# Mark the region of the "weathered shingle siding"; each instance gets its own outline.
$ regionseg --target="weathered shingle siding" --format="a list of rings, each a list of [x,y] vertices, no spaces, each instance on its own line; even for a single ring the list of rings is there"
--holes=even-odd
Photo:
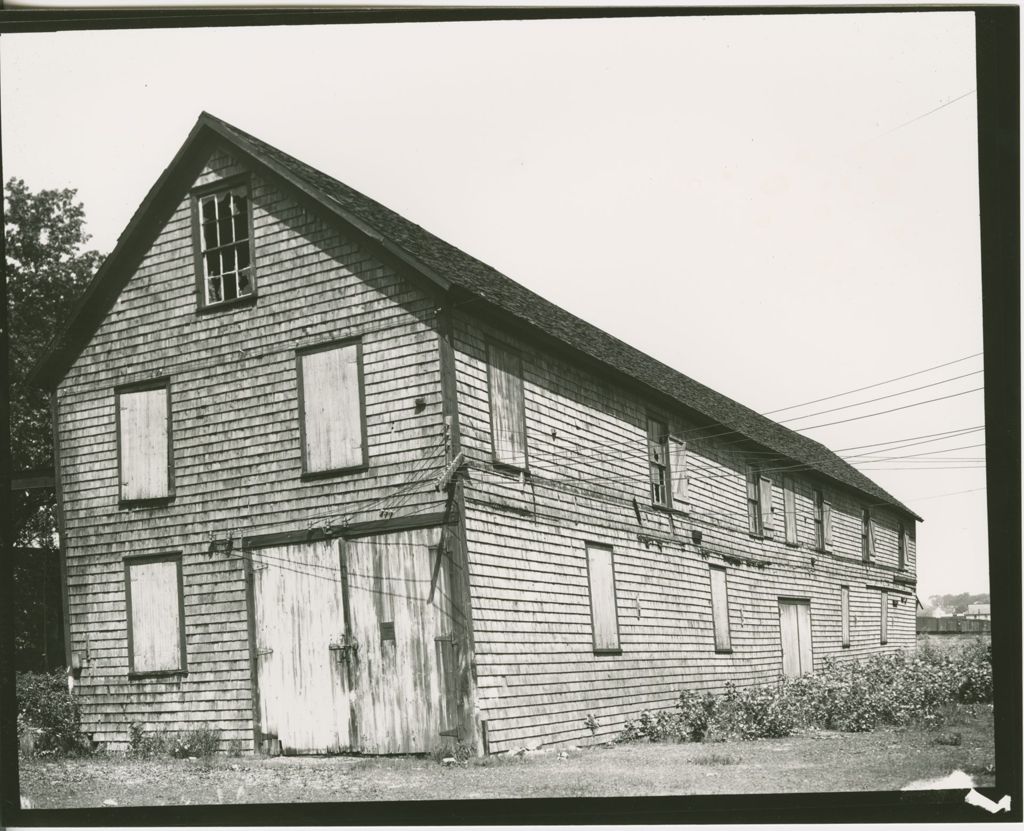
[[[871,499],[826,486],[833,508],[833,554],[815,553],[811,481],[806,473],[791,472],[797,486],[798,548],[784,544],[781,470],[773,472],[774,538],[758,540],[748,534],[743,454],[737,452],[734,436],[702,440],[708,434],[653,406],[633,390],[481,323],[467,312],[456,317],[456,354],[462,443],[470,462],[466,482],[468,550],[480,718],[487,721],[490,749],[501,750],[532,741],[574,743],[594,740],[583,721],[592,713],[600,724],[597,739],[609,738],[642,709],[670,707],[681,689],[721,689],[727,680],[740,685],[777,680],[782,670],[778,598],[810,598],[815,667],[827,656],[863,656],[884,649],[913,648],[914,602],[912,590],[892,584],[897,562],[896,517],[875,507],[877,554],[874,564],[863,564],[860,552],[860,507]],[[524,477],[492,466],[486,367],[487,338],[518,345],[522,356],[530,476]],[[651,509],[646,458],[647,411],[668,416],[671,432],[689,437],[689,515]],[[593,654],[585,543],[613,545],[621,655]],[[716,655],[711,616],[710,565],[726,566],[733,653]],[[703,531],[703,548],[769,561],[767,568],[726,563],[717,553],[704,560],[690,540],[691,528]],[[880,647],[880,591],[867,586],[890,586],[899,604],[889,610],[889,645]],[[850,648],[841,647],[840,585],[850,586]],[[637,525],[632,498],[640,505],[643,527]],[[914,574],[913,546],[905,573]],[[645,545],[637,534],[660,538]]]
[[[379,498],[410,482],[409,466],[419,466],[440,443],[443,429],[434,300],[418,284],[396,272],[355,239],[326,224],[265,180],[252,178],[258,299],[254,307],[197,315],[190,204],[184,197],[110,312],[58,388],[61,471],[66,519],[71,649],[91,658],[78,683],[86,731],[99,741],[123,746],[130,721],[177,730],[203,723],[221,730],[223,739],[250,743],[253,730],[245,581],[238,556],[207,553],[211,535],[222,538],[244,536],[323,525],[324,516],[377,519],[384,507],[399,515],[442,510],[442,497],[426,482],[380,505]],[[356,334],[362,336],[370,469],[318,481],[302,482],[295,349]],[[182,550],[188,676],[169,680],[128,681],[123,556]],[[173,436],[174,500],[162,507],[119,509],[114,385],[165,375],[170,376]],[[240,170],[226,154],[214,154],[199,183],[230,175]]]

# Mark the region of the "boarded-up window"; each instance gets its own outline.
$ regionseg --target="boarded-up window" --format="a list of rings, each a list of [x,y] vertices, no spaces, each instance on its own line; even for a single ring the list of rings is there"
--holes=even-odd
[[[517,352],[491,342],[488,346],[489,401],[493,455],[493,462],[523,469],[527,467],[525,410],[521,359]]]
[[[841,627],[842,647],[850,647],[850,595],[848,586],[841,586]]]
[[[731,652],[731,638],[726,569],[717,567],[710,568],[711,587],[712,613],[715,648],[716,652]]]
[[[303,473],[308,474],[332,473],[366,466],[367,460],[367,443],[365,434],[361,344],[356,341],[316,348],[299,353],[298,358],[301,405],[302,447]]]
[[[881,598],[880,619],[880,645],[886,645],[888,638],[888,592],[883,589],[880,593]]]
[[[671,478],[671,497],[673,505],[679,508],[684,507],[689,502],[688,491],[687,442],[675,437],[670,437],[669,444],[669,466]]]
[[[118,445],[120,486],[121,501],[134,501],[167,498],[171,492],[170,447],[170,412],[169,381],[160,381],[123,389],[117,392]]]
[[[612,548],[588,544],[587,551],[589,582],[593,635],[593,647],[595,652],[620,650]]]
[[[862,546],[862,560],[867,561],[874,559],[874,533],[873,524],[869,509],[865,508],[862,511],[862,526],[861,530]]]
[[[665,506],[669,506],[668,453],[668,444],[667,425],[662,421],[648,417],[647,424],[648,457],[652,504]]]
[[[787,476],[783,478],[784,512],[785,534],[785,543],[793,545],[798,543],[797,528],[796,495],[794,482],[792,478]]]
[[[183,604],[180,554],[125,559],[126,600],[128,624],[129,672],[135,674],[185,671],[186,663],[183,624]]]

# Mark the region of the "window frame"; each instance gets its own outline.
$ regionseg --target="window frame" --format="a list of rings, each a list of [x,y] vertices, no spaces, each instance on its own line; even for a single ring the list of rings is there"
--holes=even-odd
[[[195,187],[190,192],[192,241],[196,284],[197,314],[202,314],[255,305],[258,295],[257,272],[254,238],[254,225],[251,175],[247,172],[227,177]],[[215,301],[211,303],[207,301],[207,280],[202,235],[202,218],[200,204],[202,199],[221,192],[241,188],[245,189],[247,200],[247,218],[249,253],[249,276],[252,287],[250,294],[229,300]]]
[[[123,559],[125,607],[126,613],[126,634],[129,680],[179,676],[188,675],[188,665],[185,630],[185,615],[182,559],[183,553],[180,549],[175,551],[152,554],[124,555]],[[131,567],[135,565],[145,565],[160,562],[176,562],[177,592],[178,606],[179,668],[170,670],[136,671],[134,667],[135,662],[134,649],[134,633],[131,592]]]
[[[909,536],[904,522],[899,520],[897,528],[898,539],[897,544],[898,548],[897,553],[897,570],[900,572],[906,571],[906,567],[909,544]]]
[[[522,350],[515,346],[492,337],[487,337],[485,348],[485,358],[489,435],[491,447],[490,460],[492,465],[498,468],[529,474],[529,447],[525,400],[525,380],[523,368],[524,364]],[[522,424],[523,466],[511,462],[498,459],[495,438],[495,414],[492,379],[494,368],[492,357],[494,350],[500,350],[514,356],[517,362],[518,372],[514,375],[518,380],[520,391],[520,416]]]
[[[301,480],[306,481],[313,481],[361,471],[369,470],[369,458],[367,412],[367,405],[365,391],[365,377],[361,334],[344,338],[302,347],[295,350],[299,429],[300,437],[299,445],[301,468]],[[355,344],[356,348],[358,384],[359,390],[359,410],[362,447],[362,458],[359,463],[338,468],[310,471],[308,467],[306,437],[306,418],[303,365],[303,358],[307,355],[339,349]]]
[[[584,551],[587,579],[588,606],[591,622],[592,649],[593,655],[622,655],[621,633],[617,589],[617,576],[615,566],[615,554],[614,547],[608,544],[589,541],[584,542]],[[615,623],[615,647],[597,647],[592,576],[590,562],[590,553],[591,549],[603,550],[608,552],[611,571],[612,585],[612,599]]]
[[[117,471],[118,505],[119,509],[126,509],[167,505],[174,500],[175,492],[171,376],[161,376],[160,377],[118,385],[114,389],[115,439],[117,463]],[[166,406],[167,462],[167,492],[165,496],[141,498],[125,498],[123,488],[123,466],[121,423],[121,395],[164,389]]]
[[[862,562],[870,563],[875,561],[875,549],[874,542],[873,523],[870,508],[866,507],[861,507],[861,554]]]
[[[815,550],[821,552],[825,552],[825,534],[824,511],[825,501],[823,488],[815,487],[813,490],[813,501],[814,505],[813,514],[815,529]]]
[[[783,475],[781,484],[783,495],[783,532],[785,544],[790,547],[799,547],[799,533],[797,491],[795,478],[789,475]]]
[[[647,412],[645,420],[648,476],[650,504],[655,507],[672,509],[673,503],[670,451],[669,441],[670,437],[668,419],[655,412]],[[664,430],[660,441],[657,445],[663,457],[664,463],[659,466],[652,458],[652,451],[655,446],[651,437],[651,424],[657,424],[662,426]],[[655,496],[655,484],[652,471],[653,466],[658,466],[663,477],[662,488],[664,492],[664,497],[662,501],[656,501]]]
[[[757,538],[765,538],[765,532],[763,518],[763,507],[761,503],[761,474],[760,465],[747,461],[745,473],[746,503],[748,518],[748,532],[750,536]]]
[[[880,592],[881,605],[880,608],[880,645],[887,645],[888,641],[888,616],[889,592],[883,588]]]
[[[841,625],[841,649],[849,649],[851,644],[850,591],[850,586],[846,584],[840,585]]]
[[[716,654],[733,654],[731,635],[731,607],[729,601],[729,589],[728,570],[725,566],[710,565],[709,570],[709,587],[711,603],[711,612],[712,632]],[[717,620],[715,613],[715,582],[713,572],[720,572],[723,576],[723,599],[725,607],[725,631],[727,642],[724,646],[719,644]]]

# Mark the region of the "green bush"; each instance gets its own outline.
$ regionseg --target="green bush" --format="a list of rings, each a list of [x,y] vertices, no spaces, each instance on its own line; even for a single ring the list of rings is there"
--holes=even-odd
[[[218,751],[220,740],[220,731],[203,726],[177,734],[170,745],[170,754],[176,758],[186,758],[190,757],[203,758],[214,755]]]
[[[992,701],[991,649],[980,641],[952,655],[930,651],[915,655],[900,652],[873,656],[864,660],[839,663],[827,659],[817,673],[786,680],[776,685],[739,688],[729,682],[720,695],[683,691],[672,710],[642,712],[636,719],[627,722],[618,740],[622,741],[704,741],[733,738],[752,739],[788,736],[797,728],[818,728],[852,732],[870,731],[881,725],[901,726],[916,722],[931,727],[943,726],[948,705],[972,705]]]
[[[149,758],[169,755],[176,758],[205,758],[213,755],[218,751],[220,740],[220,731],[203,726],[178,733],[171,733],[163,731],[147,731],[142,723],[132,723],[129,727],[128,755],[139,758]]]
[[[16,679],[19,737],[25,745],[30,745],[36,753],[63,753],[87,750],[87,744],[81,733],[80,713],[77,700],[68,689],[66,673],[62,668],[48,673],[18,673]]]

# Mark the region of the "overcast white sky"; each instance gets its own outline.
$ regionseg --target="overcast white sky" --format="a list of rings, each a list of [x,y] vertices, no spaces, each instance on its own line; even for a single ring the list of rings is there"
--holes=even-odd
[[[560,305],[710,386],[762,412],[857,388],[982,352],[973,16],[968,12],[253,28],[3,35],[0,62],[4,177],[23,177],[31,188],[75,187],[85,205],[94,247],[107,252],[204,108],[369,194]],[[982,431],[887,453],[892,456],[965,447],[942,455],[858,466],[926,518],[918,530],[920,594],[988,590],[984,468],[978,463],[934,460],[983,457]],[[972,393],[805,433],[836,449],[984,425],[982,393]],[[840,399],[777,414],[783,420],[979,371],[981,356]],[[787,424],[797,429],[981,387],[983,375],[974,374],[915,392]]]

